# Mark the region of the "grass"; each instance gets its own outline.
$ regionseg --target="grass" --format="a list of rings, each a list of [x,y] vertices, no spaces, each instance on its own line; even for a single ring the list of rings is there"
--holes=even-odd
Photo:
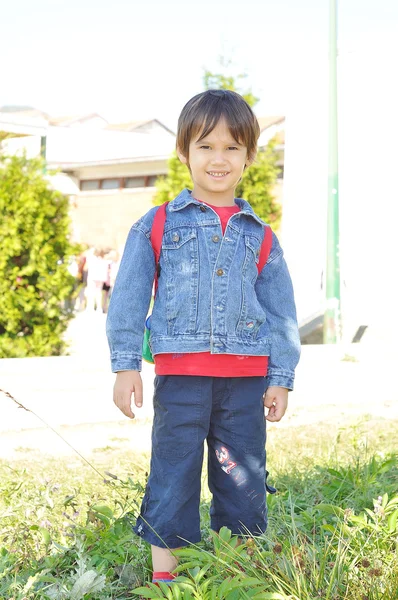
[[[78,457],[55,458],[44,457],[35,451],[21,448],[12,464],[0,462],[0,600],[104,600],[146,597],[207,600],[218,599],[238,600],[246,598],[277,600],[398,600],[398,460],[396,450],[398,423],[365,418],[344,428],[328,423],[292,428],[272,428],[267,444],[270,483],[278,488],[278,495],[268,496],[269,526],[266,535],[253,539],[249,534],[242,545],[227,529],[217,535],[210,531],[208,517],[209,494],[204,492],[201,506],[203,539],[200,544],[180,550],[179,583],[171,588],[150,587],[151,562],[148,546],[132,533],[131,525],[139,509],[149,465],[149,456],[127,454],[124,437],[117,446],[99,448],[88,458],[103,478]]]

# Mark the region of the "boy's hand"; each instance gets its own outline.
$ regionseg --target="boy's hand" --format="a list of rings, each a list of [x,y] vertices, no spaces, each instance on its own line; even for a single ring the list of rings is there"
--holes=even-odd
[[[288,389],[286,388],[275,386],[270,386],[267,390],[263,397],[264,404],[269,410],[265,418],[269,421],[276,422],[281,420],[285,413],[287,409],[288,403]]]
[[[131,396],[134,392],[134,402],[137,407],[141,407],[143,402],[143,388],[141,376],[138,371],[119,371],[117,374],[113,392],[113,400],[115,404],[123,413],[126,416],[133,419],[135,416],[131,409]]]

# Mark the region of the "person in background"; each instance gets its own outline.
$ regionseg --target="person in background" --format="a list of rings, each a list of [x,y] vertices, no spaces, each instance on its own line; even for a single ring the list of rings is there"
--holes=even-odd
[[[108,255],[109,265],[109,280],[110,284],[109,297],[109,303],[111,298],[117,275],[120,263],[119,255],[116,250],[111,250]]]
[[[87,310],[91,312],[96,311],[102,314],[103,310],[103,299],[102,299],[104,283],[108,280],[108,263],[104,257],[105,253],[103,249],[95,248],[89,251],[87,258],[87,267],[88,271],[87,278],[87,291],[86,295],[87,299]]]
[[[105,315],[107,312],[109,300],[110,284],[110,262],[109,255],[112,249],[107,248],[104,252],[104,260],[107,265],[107,277],[103,284],[102,301],[102,310]]]
[[[80,312],[85,309],[86,303],[86,298],[87,276],[87,263],[86,250],[78,257],[78,272],[77,276],[80,286],[75,306],[75,309]]]
[[[69,297],[65,301],[65,308],[72,312],[74,311],[79,284],[79,280],[78,275],[79,275],[78,268],[79,257],[74,255],[70,257],[68,265],[68,272],[74,279],[73,289],[72,290]]]

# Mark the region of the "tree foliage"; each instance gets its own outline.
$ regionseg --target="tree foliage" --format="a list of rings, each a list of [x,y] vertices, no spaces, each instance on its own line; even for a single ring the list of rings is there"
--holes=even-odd
[[[219,73],[213,73],[208,70],[205,71],[203,81],[205,90],[214,89],[223,89],[238,92],[250,106],[252,109],[259,100],[256,96],[254,96],[251,89],[244,91],[242,83],[247,78],[247,74],[239,74],[235,76],[225,74],[225,71],[228,70],[232,63],[232,61],[224,58],[225,57],[220,57],[220,67],[223,72]]]
[[[279,169],[276,164],[277,158],[277,153],[275,149],[275,141],[271,140],[265,148],[258,151],[255,161],[250,167],[246,169],[240,182],[236,190],[236,196],[243,198],[248,201],[258,216],[270,225],[271,225],[274,231],[278,231],[281,218],[281,206],[276,202],[273,191],[276,182]]]
[[[173,200],[183,189],[188,188],[192,190],[193,184],[188,168],[178,158],[176,151],[173,151],[168,161],[168,175],[157,178],[156,185],[157,191],[153,201],[155,205],[160,205],[167,201]]]
[[[70,222],[68,198],[51,189],[42,173],[42,163],[40,159],[29,160],[25,157],[6,157],[0,156],[0,358],[60,355],[65,347],[62,336],[72,315],[64,306],[64,302],[70,297],[75,278],[69,274],[68,265],[71,256],[75,249],[69,239]]]
[[[281,206],[274,200],[273,189],[277,179],[278,170],[277,163],[278,155],[275,149],[275,142],[271,140],[265,148],[259,150],[255,161],[244,173],[241,181],[236,190],[237,197],[241,197],[248,201],[259,216],[277,230],[281,219]],[[168,176],[160,177],[157,182],[157,190],[154,200],[154,205],[159,205],[174,198],[185,188],[192,189],[193,183],[187,166],[179,161],[175,150],[168,161]],[[259,101],[250,90],[243,91],[242,84],[247,75],[241,74],[236,76],[226,75],[225,72],[216,73],[206,70],[203,77],[204,89],[223,89],[235,91],[241,94],[248,104],[252,107]],[[230,61],[221,58],[220,65],[223,71],[230,66]]]

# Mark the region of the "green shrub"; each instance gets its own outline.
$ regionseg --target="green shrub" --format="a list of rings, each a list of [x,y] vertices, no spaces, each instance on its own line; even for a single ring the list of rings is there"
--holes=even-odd
[[[69,239],[70,224],[68,198],[51,189],[42,173],[42,163],[39,159],[29,160],[25,157],[6,157],[0,156],[0,358],[60,355],[65,347],[62,336],[72,315],[63,302],[71,296],[74,280],[68,271],[68,262],[75,249]]]

